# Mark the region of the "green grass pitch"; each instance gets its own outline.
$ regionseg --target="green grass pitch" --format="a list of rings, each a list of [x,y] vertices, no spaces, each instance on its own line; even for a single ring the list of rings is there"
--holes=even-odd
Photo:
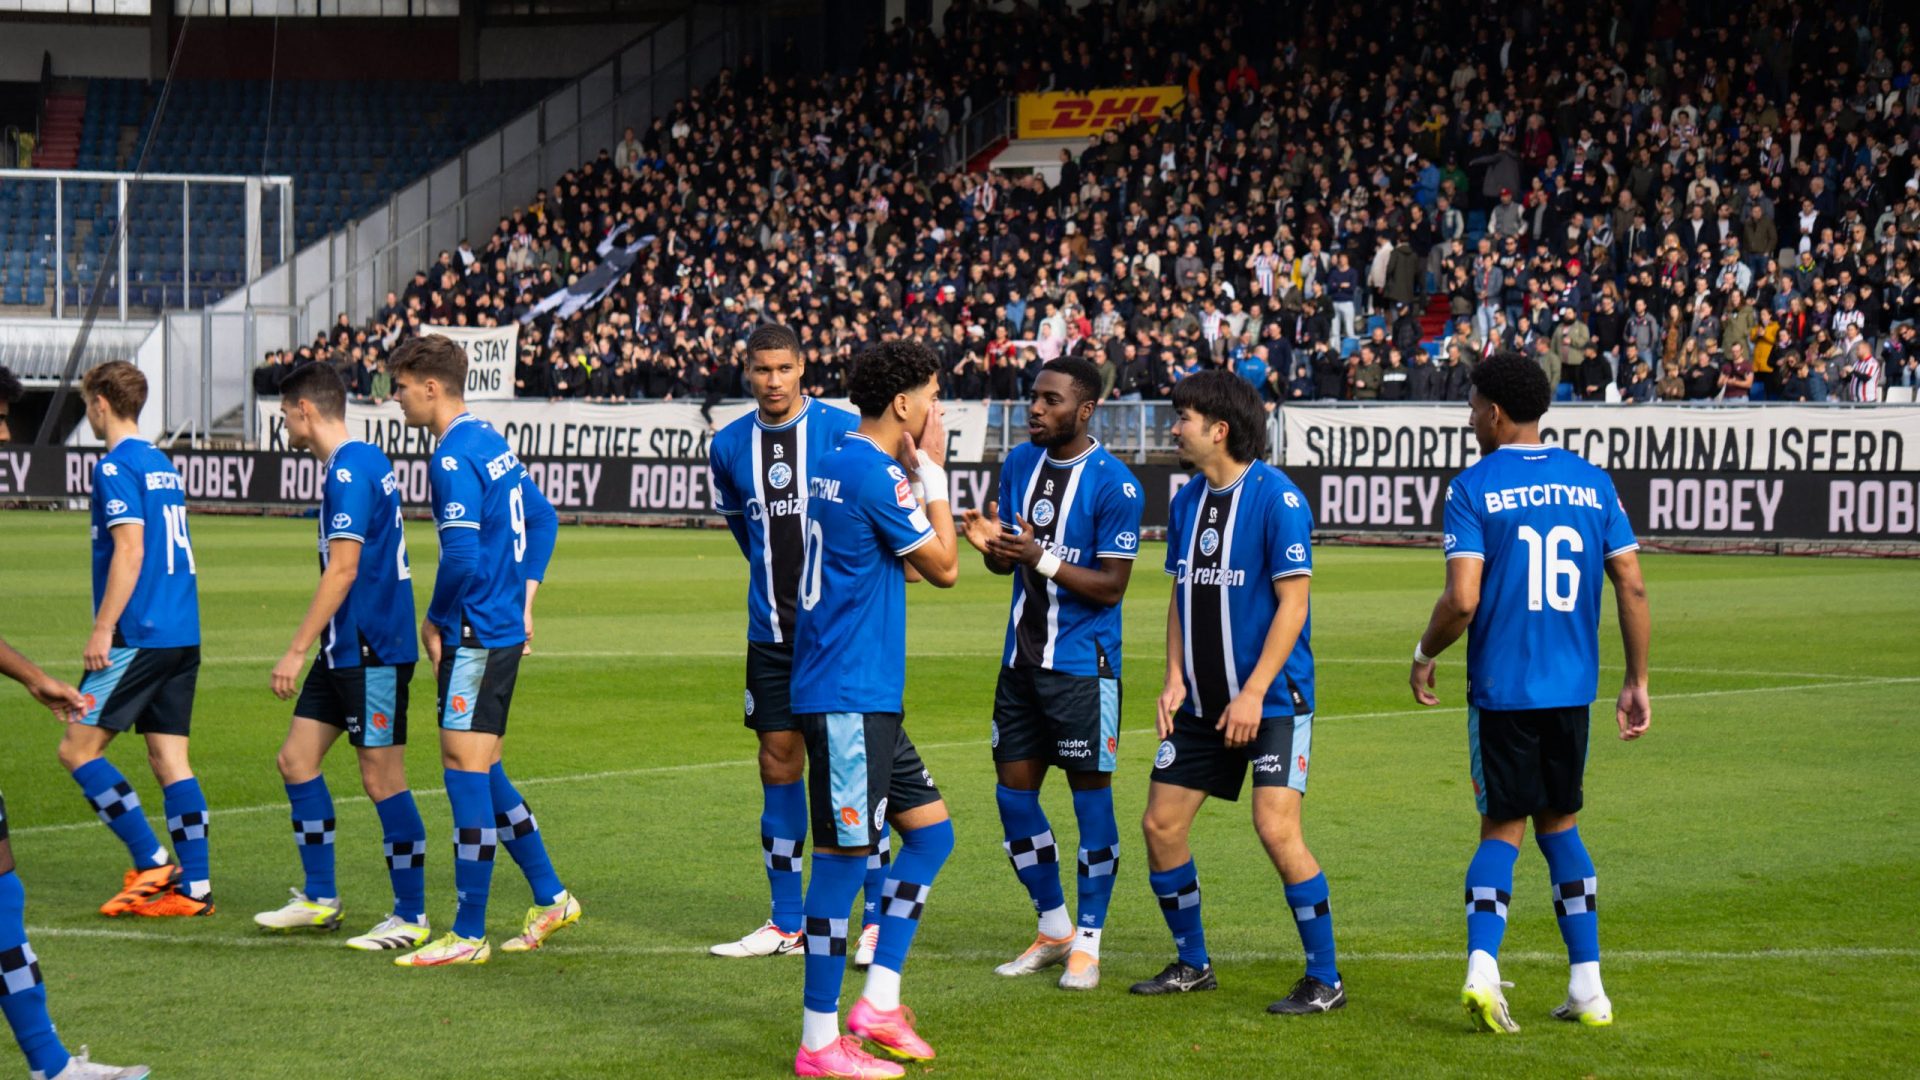
[[[1305,833],[1328,875],[1350,1007],[1329,1017],[1287,1020],[1263,1012],[1300,972],[1300,944],[1243,804],[1209,803],[1193,836],[1221,991],[1174,1000],[1130,999],[1124,988],[1171,958],[1139,842],[1168,582],[1150,545],[1127,601],[1128,682],[1117,796],[1124,848],[1098,993],[1067,995],[1047,975],[1007,981],[990,970],[1031,940],[1032,913],[1001,852],[986,729],[1009,596],[968,551],[958,589],[911,588],[907,724],[951,807],[959,845],[935,889],[905,977],[905,995],[941,1056],[924,1074],[960,1077],[1215,1076],[1912,1076],[1920,1011],[1920,842],[1915,839],[1920,565],[1910,562],[1687,556],[1646,558],[1655,623],[1653,729],[1636,745],[1613,739],[1610,708],[1596,708],[1583,831],[1599,870],[1604,966],[1618,1021],[1591,1031],[1549,1019],[1566,975],[1541,856],[1522,851],[1503,966],[1521,1035],[1472,1035],[1456,1001],[1463,964],[1462,874],[1477,837],[1465,757],[1462,651],[1442,660],[1442,709],[1418,711],[1404,685],[1407,657],[1443,575],[1437,551],[1321,548],[1314,586],[1320,709]],[[32,929],[63,1035],[113,1061],[151,1061],[157,1077],[775,1077],[788,1073],[798,1032],[801,960],[717,961],[704,948],[757,926],[766,908],[751,735],[741,726],[745,567],[725,532],[564,528],[515,703],[506,756],[586,917],[536,954],[453,971],[404,971],[324,937],[267,938],[250,921],[300,880],[274,757],[290,707],[269,695],[268,676],[316,580],[311,520],[195,518],[204,643],[193,758],[211,802],[216,918],[192,921],[104,920],[94,910],[118,885],[125,855],[54,760],[59,729],[15,689],[0,694],[7,735],[0,767]],[[58,674],[75,678],[89,616],[85,518],[71,513],[0,516],[0,632]],[[377,822],[343,744],[329,763],[349,931],[372,925],[389,901]],[[415,680],[411,769],[430,839],[429,912],[440,927],[452,918],[449,830],[424,665]],[[528,892],[504,855],[496,866],[491,925],[496,941],[517,928]],[[161,799],[135,739],[111,751],[152,813]],[[429,530],[409,529],[423,611],[436,549]],[[1063,783],[1044,796],[1064,848],[1076,835]],[[1618,677],[1618,638],[1608,614],[1602,705]],[[0,1074],[25,1072],[5,1049]]]

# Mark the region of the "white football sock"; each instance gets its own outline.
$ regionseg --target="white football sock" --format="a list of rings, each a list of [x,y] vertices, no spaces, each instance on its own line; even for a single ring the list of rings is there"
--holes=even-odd
[[[891,1011],[898,1008],[900,1003],[900,973],[874,963],[869,969],[862,997],[874,1007],[882,1011]]]
[[[1472,979],[1478,976],[1484,981],[1493,985],[1498,985],[1500,981],[1498,966],[1495,958],[1483,950],[1474,950],[1469,957],[1468,979]]]
[[[1076,939],[1073,945],[1073,951],[1085,953],[1097,961],[1100,956],[1100,945],[1103,929],[1083,928],[1078,931]]]
[[[816,1051],[830,1045],[840,1037],[839,1017],[837,1012],[833,1013],[818,1012],[808,1009],[803,1011],[803,1026],[802,1045],[807,1050]]]
[[[1605,996],[1600,974],[1599,961],[1575,963],[1570,966],[1569,997],[1577,1002],[1586,1003]]]
[[[1062,905],[1040,913],[1038,924],[1038,933],[1048,938],[1058,939],[1071,935],[1075,929],[1066,906]]]

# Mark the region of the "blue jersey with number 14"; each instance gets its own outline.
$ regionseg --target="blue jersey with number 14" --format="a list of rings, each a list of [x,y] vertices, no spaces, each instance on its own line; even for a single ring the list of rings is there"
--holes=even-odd
[[[450,612],[435,612],[437,625],[452,644],[461,641],[463,628],[482,648],[501,648],[525,642],[526,582],[543,580],[558,519],[550,503],[532,482],[525,467],[496,430],[469,414],[461,414],[444,431],[429,471],[436,526],[443,536],[451,530],[475,530],[479,549],[465,586]]]
[[[117,623],[118,636],[127,647],[174,648],[200,644],[195,565],[181,478],[169,459],[145,439],[125,438],[117,444],[95,465],[91,503],[93,600],[96,612],[104,595],[114,549],[113,527],[128,524],[143,525],[143,559],[137,583]]]
[[[1448,489],[1444,515],[1446,557],[1484,560],[1481,594],[1468,634],[1469,702],[1481,708],[1499,711],[1586,706],[1595,699],[1598,679],[1598,625],[1602,611],[1601,584],[1606,560],[1639,547],[1611,481],[1604,471],[1564,449],[1539,445],[1505,445],[1456,477]]]

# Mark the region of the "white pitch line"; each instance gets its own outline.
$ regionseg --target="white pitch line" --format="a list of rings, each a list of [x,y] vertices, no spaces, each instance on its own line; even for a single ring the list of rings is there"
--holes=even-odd
[[[1920,948],[1835,946],[1746,950],[1610,949],[1603,954],[1608,962],[1715,962],[1760,960],[1920,959]],[[243,948],[343,948],[337,937],[314,935],[291,936],[267,934],[223,936],[81,927],[29,927],[29,938],[123,941],[170,945]],[[649,957],[706,955],[706,944],[645,945],[574,942],[577,932],[541,953],[559,962],[573,956]],[[1459,962],[1460,949],[1408,951],[1342,951],[1343,962],[1409,963]],[[1298,959],[1298,951],[1225,950],[1213,952],[1214,960],[1241,963]],[[1004,950],[943,950],[922,948],[914,954],[926,958],[960,961],[982,961],[1004,959]],[[1564,963],[1564,952],[1510,950],[1502,954],[1502,961]],[[1164,950],[1116,950],[1108,946],[1102,955],[1150,959],[1163,956]]]
[[[586,782],[672,774],[755,764],[755,758],[747,758],[515,779],[515,785],[522,787]],[[1656,695],[1651,700],[1662,701],[1835,688],[1833,684],[1804,684],[1784,686],[1737,688]],[[1452,717],[1456,709],[1445,702],[1437,706],[1398,710],[1319,716],[1315,719],[1324,722],[1415,717]],[[11,829],[12,836],[21,836],[82,830],[98,827],[95,821],[82,821]],[[217,817],[288,810],[285,802],[216,809],[212,813]],[[1855,679],[1851,685],[1891,685],[1920,683],[1920,676],[1910,677],[1876,677]],[[970,739],[922,745],[918,749],[929,750],[983,745],[986,739]],[[336,806],[368,802],[366,796],[335,797]],[[435,796],[444,794],[444,788],[415,788],[415,796]],[[1123,731],[1125,735],[1142,736],[1153,733],[1153,729],[1142,728]]]

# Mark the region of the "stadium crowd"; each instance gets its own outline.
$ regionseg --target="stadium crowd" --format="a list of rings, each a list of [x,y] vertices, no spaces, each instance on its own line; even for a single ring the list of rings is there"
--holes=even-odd
[[[362,396],[385,395],[384,355],[424,324],[499,325],[524,317],[515,390],[526,398],[717,400],[738,395],[745,336],[763,320],[792,324],[807,350],[807,392],[840,395],[849,356],[884,337],[919,336],[937,347],[952,398],[1020,398],[1042,362],[1065,353],[1093,359],[1112,398],[1164,399],[1186,374],[1224,365],[1259,385],[1266,399],[1464,400],[1470,363],[1500,348],[1533,355],[1566,400],[1882,400],[1887,387],[1920,387],[1920,137],[1912,23],[1876,6],[1745,3],[1484,6],[1470,13],[1430,0],[1383,11],[1334,3],[1252,6],[1203,1],[1002,14],[955,2],[939,30],[895,24],[848,71],[803,72],[790,48],[765,71],[750,57],[539,193],[479,245],[441,254],[359,326],[344,317],[308,347],[271,358],[265,378],[309,356],[332,359]],[[1009,93],[1183,84],[1187,105],[1167,117],[1109,129],[1061,158],[1058,179],[966,170],[953,153],[957,125]],[[630,268],[578,310],[555,295],[638,242]]]

